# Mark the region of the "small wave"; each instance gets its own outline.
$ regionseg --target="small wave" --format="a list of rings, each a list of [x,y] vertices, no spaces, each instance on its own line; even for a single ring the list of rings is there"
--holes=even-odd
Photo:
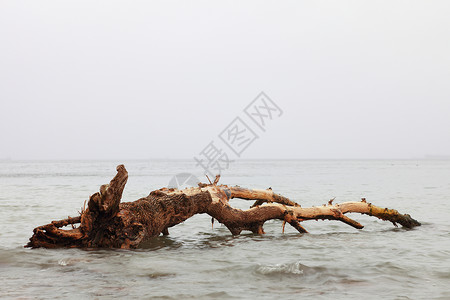
[[[146,274],[142,277],[145,277],[151,279],[163,279],[169,277],[173,277],[177,275],[174,273],[156,272],[151,272],[153,273]]]
[[[63,266],[67,266],[69,264],[67,260],[62,259],[61,258],[58,262],[59,265]]]
[[[264,266],[261,265],[256,268],[256,273],[264,275],[300,275],[300,276],[309,274],[313,273],[322,272],[324,268],[318,267],[309,267],[300,263],[298,260],[297,262],[285,264],[268,265]]]

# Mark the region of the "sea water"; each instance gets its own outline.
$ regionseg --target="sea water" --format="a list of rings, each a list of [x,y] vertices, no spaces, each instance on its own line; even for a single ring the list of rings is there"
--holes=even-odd
[[[132,201],[147,195],[153,190],[166,186],[175,174],[192,171],[203,183],[208,181],[192,160],[149,160],[142,161],[0,161],[0,298],[25,299],[98,299],[121,298],[162,299],[297,299],[305,297],[312,299],[450,299],[450,160],[251,160],[235,161],[223,173],[219,183],[252,188],[270,188],[304,206],[321,205],[335,197],[335,202],[358,201],[363,197],[378,206],[394,208],[403,213],[409,213],[424,225],[413,229],[396,228],[389,222],[355,214],[349,215],[366,226],[361,231],[336,221],[306,221],[302,223],[309,233],[300,234],[287,225],[283,234],[281,221],[268,221],[264,227],[267,234],[259,235],[247,232],[233,237],[227,229],[216,222],[212,228],[210,216],[198,215],[170,229],[170,236],[153,238],[143,249],[134,250],[74,249],[23,249],[34,227],[56,220],[78,215],[86,199],[114,176],[116,164],[124,163],[130,175],[121,201]],[[241,209],[247,209],[253,202],[233,199],[230,204]]]

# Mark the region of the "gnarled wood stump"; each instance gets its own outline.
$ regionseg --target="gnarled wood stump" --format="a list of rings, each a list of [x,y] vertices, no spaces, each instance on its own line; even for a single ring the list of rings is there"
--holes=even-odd
[[[289,224],[302,233],[308,232],[300,225],[301,221],[316,219],[338,220],[358,229],[364,228],[361,224],[344,215],[351,212],[365,214],[396,223],[408,228],[421,225],[408,214],[401,214],[396,210],[378,207],[365,201],[334,204],[330,201],[328,205],[305,208],[283,196],[274,193],[271,189],[265,190],[246,189],[217,184],[219,177],[211,184],[205,184],[199,183],[199,186],[181,190],[164,188],[151,192],[147,197],[131,202],[120,203],[123,191],[128,177],[128,173],[123,165],[118,165],[116,176],[112,179],[109,185],[102,185],[99,192],[92,195],[88,202],[88,207],[82,211],[80,216],[57,221],[35,228],[34,233],[26,247],[44,247],[49,248],[68,247],[136,248],[144,242],[161,234],[168,234],[168,228],[178,224],[196,214],[206,213],[223,224],[235,235],[240,234],[244,229],[260,234],[264,233],[263,226],[266,221],[273,219],[278,219]],[[229,199],[238,198],[256,201],[250,209],[246,210],[235,209],[229,205]],[[73,229],[60,229],[71,224]]]

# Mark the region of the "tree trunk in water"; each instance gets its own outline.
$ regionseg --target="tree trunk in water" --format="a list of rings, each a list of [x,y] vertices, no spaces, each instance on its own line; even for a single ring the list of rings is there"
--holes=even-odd
[[[333,205],[331,200],[327,205],[305,208],[283,196],[273,193],[272,189],[264,190],[254,190],[217,184],[219,177],[211,184],[205,184],[199,183],[199,187],[188,188],[183,190],[163,188],[152,192],[146,197],[132,202],[119,203],[128,177],[128,173],[123,165],[118,165],[116,176],[112,179],[109,185],[102,185],[99,191],[90,197],[87,208],[83,209],[80,216],[57,221],[35,228],[34,233],[26,247],[44,247],[48,248],[65,247],[137,248],[144,242],[161,234],[168,234],[168,228],[176,225],[196,214],[206,213],[223,224],[235,235],[240,234],[244,229],[260,234],[264,233],[263,226],[266,221],[273,219],[278,219],[289,224],[302,233],[308,232],[299,224],[303,221],[323,219],[338,220],[358,229],[364,228],[361,224],[344,215],[353,212],[373,216],[409,228],[420,226],[420,223],[412,218],[407,214],[401,214],[396,210],[378,207],[363,200],[359,202],[346,202]],[[228,203],[231,198],[239,198],[249,200],[256,200],[253,206],[247,210],[234,209]],[[72,229],[60,229],[68,225],[72,225]]]

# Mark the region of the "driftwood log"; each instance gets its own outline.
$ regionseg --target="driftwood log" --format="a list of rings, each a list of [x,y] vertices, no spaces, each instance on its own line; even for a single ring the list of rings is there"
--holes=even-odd
[[[169,227],[175,226],[196,214],[206,213],[227,227],[233,235],[239,235],[244,229],[259,234],[264,234],[263,226],[266,221],[274,219],[282,220],[283,224],[288,223],[301,233],[308,232],[300,225],[301,221],[324,219],[341,221],[357,229],[362,229],[363,225],[345,215],[347,213],[359,213],[371,216],[410,228],[421,225],[408,214],[400,214],[397,210],[378,207],[365,201],[334,204],[330,201],[327,205],[305,208],[283,196],[274,193],[271,189],[263,190],[248,189],[218,184],[219,176],[210,184],[199,183],[198,187],[187,188],[182,190],[164,188],[153,191],[146,197],[132,202],[120,203],[128,175],[124,165],[119,165],[115,176],[108,185],[102,185],[99,191],[90,197],[87,207],[82,209],[80,216],[52,222],[34,229],[34,233],[25,247],[36,247],[55,248],[59,247],[106,248],[137,248],[146,241],[161,234],[167,235]],[[229,199],[238,198],[256,201],[250,209],[246,210],[235,209],[229,205]],[[62,228],[71,225],[69,229]]]

